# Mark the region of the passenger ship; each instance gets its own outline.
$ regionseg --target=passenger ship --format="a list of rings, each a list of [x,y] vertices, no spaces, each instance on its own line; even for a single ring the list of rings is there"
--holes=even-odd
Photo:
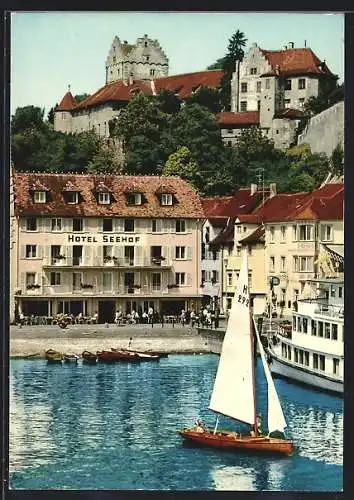
[[[270,367],[272,373],[323,390],[335,393],[343,393],[344,387],[344,282],[343,277],[312,279],[306,285],[316,298],[303,298],[298,300],[297,311],[293,313],[292,328],[288,331],[280,329],[269,343]]]

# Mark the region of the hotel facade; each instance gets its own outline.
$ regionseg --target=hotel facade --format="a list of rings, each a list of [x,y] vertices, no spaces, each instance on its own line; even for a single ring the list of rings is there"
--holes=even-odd
[[[118,309],[124,314],[132,311],[147,312],[150,307],[161,314],[180,314],[182,309],[198,308],[200,293],[200,246],[203,211],[198,195],[187,182],[177,177],[146,177],[60,174],[13,173],[12,177],[11,238],[11,292],[10,315],[13,322],[19,314],[52,317],[60,313],[88,316],[98,315],[99,322],[112,322]]]

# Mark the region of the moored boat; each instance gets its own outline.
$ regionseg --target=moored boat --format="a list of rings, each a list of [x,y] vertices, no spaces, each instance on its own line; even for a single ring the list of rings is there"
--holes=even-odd
[[[104,350],[102,351],[97,351],[97,357],[99,362],[116,362],[121,361],[134,362],[138,362],[142,359],[133,353],[129,353],[121,351],[117,351],[109,350],[111,351]]]
[[[64,353],[63,357],[64,363],[70,364],[68,363],[76,364],[78,363],[79,357],[79,356],[73,353]]]
[[[63,354],[60,352],[53,349],[49,349],[45,351],[45,359],[46,359],[48,363],[62,363],[63,358]]]
[[[257,326],[251,315],[248,282],[248,255],[246,250],[244,254],[243,262],[233,300],[227,327],[224,338],[216,376],[209,406],[211,410],[217,413],[217,419],[214,429],[205,427],[199,420],[194,428],[186,428],[177,432],[188,441],[205,446],[238,451],[243,450],[291,455],[294,450],[293,442],[285,437],[283,429],[287,426],[276,390],[267,362],[263,346],[258,331]],[[261,428],[260,417],[257,412],[256,398],[257,388],[255,373],[255,354],[253,329],[255,334],[258,350],[260,354],[268,389],[268,417],[267,421],[268,433],[264,433]],[[250,426],[250,432],[241,434],[231,431],[218,431],[219,415],[227,416]]]
[[[162,356],[160,354],[148,352],[146,351],[138,351],[130,349],[123,349],[125,348],[119,349],[111,348],[113,352],[118,352],[127,353],[131,355],[137,356],[143,361],[147,361],[151,360],[152,361],[156,360],[155,361],[159,360]]]
[[[82,352],[82,357],[83,363],[88,364],[96,364],[97,362],[97,354],[93,353],[89,351],[86,350]]]

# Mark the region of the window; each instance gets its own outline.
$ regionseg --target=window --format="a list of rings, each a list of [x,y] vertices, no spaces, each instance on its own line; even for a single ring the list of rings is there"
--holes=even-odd
[[[260,111],[261,105],[261,101],[259,100],[257,100],[257,110]]]
[[[75,232],[79,232],[83,231],[83,219],[81,218],[74,218],[73,221],[73,231]]]
[[[155,69],[150,69],[150,76],[154,76],[155,74]]]
[[[186,230],[185,220],[181,219],[178,219],[177,218],[175,227],[176,233],[184,233]]]
[[[135,228],[135,223],[134,219],[124,219],[124,232],[134,232]]]
[[[286,238],[286,226],[281,226],[281,242],[285,242]]]
[[[282,345],[282,355],[285,359],[287,356],[287,348],[285,344],[283,342]]]
[[[338,287],[338,297],[341,298],[343,297],[343,287]]]
[[[232,274],[233,273],[229,272],[227,274],[227,286],[232,286]]]
[[[314,336],[318,335],[317,334],[317,322],[315,320],[311,320],[311,334]]]
[[[162,223],[161,219],[153,219],[152,222],[152,231],[153,233],[157,233],[162,232]]]
[[[176,284],[179,285],[185,285],[185,272],[176,272],[175,276],[176,278]]]
[[[240,111],[247,111],[247,101],[241,101],[240,104]]]
[[[299,105],[299,107],[302,108],[304,107],[305,99],[306,98],[300,98],[298,99]]]
[[[335,286],[331,285],[330,290],[330,296],[333,298],[337,297],[336,296],[336,290]]]
[[[294,362],[298,363],[299,358],[298,353],[299,355],[298,348],[294,348]]]
[[[260,93],[261,91],[261,82],[257,82],[256,87],[257,93]]]
[[[161,205],[172,205],[173,203],[173,199],[172,194],[166,193],[161,195]]]
[[[304,317],[302,319],[302,329],[303,333],[307,333],[308,329],[308,319]]]
[[[274,226],[271,226],[270,229],[270,242],[274,242],[275,229]]]
[[[250,67],[250,74],[253,75],[257,74],[257,69],[256,67],[252,67],[251,69]]]
[[[107,218],[103,218],[103,231],[105,232],[109,232],[113,231],[113,219]]]
[[[320,321],[318,323],[318,335],[319,337],[323,337],[323,323],[324,322]]]
[[[326,322],[325,323],[325,338],[329,339],[330,337],[331,326],[330,323]]]
[[[300,364],[304,364],[304,351],[300,349],[299,352],[299,358],[300,358],[299,360]]]
[[[103,289],[107,291],[111,291],[112,289],[112,273],[107,272],[103,272],[102,275],[102,283]]]
[[[127,200],[129,205],[141,205],[142,203],[142,198],[141,193],[128,193],[127,196]]]
[[[290,108],[291,99],[290,101],[290,99],[286,99],[285,98],[284,105],[286,109]]]
[[[31,245],[26,245],[26,250],[25,254],[26,258],[36,258],[36,245],[35,245],[29,244]]]
[[[35,191],[34,194],[34,202],[37,203],[46,203],[46,192],[44,191]]]
[[[269,264],[270,268],[270,272],[274,272],[275,268],[275,258],[276,257],[272,256],[270,258]]]
[[[294,256],[294,271],[297,272],[313,272],[313,257],[304,256],[298,257],[299,256]]]
[[[160,290],[161,286],[161,274],[159,273],[153,273],[152,276],[152,282],[153,290]]]
[[[116,62],[116,56],[113,56],[113,64],[117,63]]]
[[[288,345],[287,348],[288,351],[287,356],[290,361],[291,359],[291,346]]]
[[[292,84],[291,79],[286,79],[284,85],[284,90],[291,90],[292,86]]]
[[[323,371],[325,371],[325,356],[323,355],[319,355],[319,369]]]
[[[215,270],[212,270],[212,277],[211,279],[212,283],[218,283],[219,281],[219,272]]]
[[[286,269],[286,258],[285,256],[281,256],[280,259],[280,271],[283,271],[283,273]]]
[[[183,246],[176,246],[175,249],[175,258],[178,259],[185,259],[185,247]]]
[[[298,237],[299,241],[308,241],[313,239],[313,226],[311,225],[299,225],[298,228]]]
[[[270,79],[266,79],[266,88],[267,90],[270,89]]]
[[[74,191],[70,191],[66,193],[67,203],[70,204],[77,204],[78,202],[79,197],[78,196],[79,193]]]
[[[61,283],[61,276],[59,272],[51,272],[50,275],[50,284],[53,286],[62,284]]]
[[[309,353],[308,351],[304,351],[305,359],[305,366],[309,366]]]
[[[306,87],[306,79],[304,78],[300,78],[298,81],[298,89],[305,89]]]
[[[333,358],[333,374],[338,375],[339,375],[339,359],[335,358]]]
[[[99,192],[98,195],[98,203],[101,204],[110,204],[110,193],[106,192]]]
[[[35,217],[31,217],[26,219],[26,230],[29,231],[37,231],[37,220]]]
[[[146,57],[146,62],[150,62],[149,61],[150,56],[148,54]]]
[[[322,225],[321,228],[321,239],[324,241],[332,241],[333,237],[333,229],[332,225]]]
[[[241,91],[242,93],[246,93],[247,91],[247,87],[248,87],[246,82],[242,82],[241,85]]]
[[[318,368],[318,354],[313,353],[313,369],[317,370]]]
[[[332,340],[337,340],[338,338],[338,325],[336,324],[332,324],[332,337],[331,335]]]
[[[26,275],[26,287],[28,288],[34,285],[35,285],[35,273],[29,272],[27,272]]]
[[[62,219],[58,218],[55,218],[51,219],[51,231],[56,232],[63,230],[62,229]]]

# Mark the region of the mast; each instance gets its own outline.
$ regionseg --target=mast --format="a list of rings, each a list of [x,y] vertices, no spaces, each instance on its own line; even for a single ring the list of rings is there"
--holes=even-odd
[[[254,428],[255,436],[258,436],[257,415],[256,396],[256,384],[255,355],[255,350],[256,344],[254,341],[254,332],[251,309],[250,311],[249,317],[250,323],[250,338],[251,346],[252,366],[253,388],[254,413]]]

